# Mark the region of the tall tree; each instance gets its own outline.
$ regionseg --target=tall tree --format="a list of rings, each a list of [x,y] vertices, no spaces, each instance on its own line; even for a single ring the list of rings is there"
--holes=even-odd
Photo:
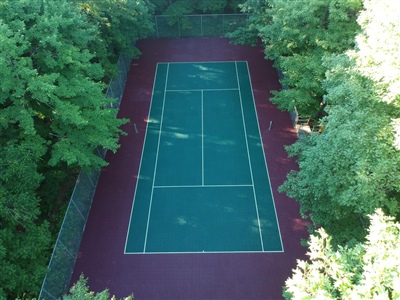
[[[121,53],[131,57],[136,57],[140,55],[140,51],[135,46],[135,42],[145,37],[154,30],[151,16],[154,11],[155,7],[149,0],[127,0],[123,1],[111,0],[72,0],[87,17],[87,19],[92,25],[97,27],[97,39],[93,39],[86,45],[95,56],[91,60],[100,63],[106,71],[106,76],[109,77],[115,72],[115,68],[118,58]]]
[[[399,10],[391,10],[391,1],[371,1],[365,1],[366,10],[361,13],[359,21],[363,31],[357,38],[357,50],[326,58],[324,62],[327,69],[327,79],[323,82],[326,93],[324,101],[328,115],[323,122],[325,128],[322,134],[301,140],[288,148],[290,154],[298,157],[300,170],[291,172],[281,189],[300,202],[302,212],[310,216],[315,225],[324,227],[337,245],[353,239],[362,240],[365,235],[368,224],[367,215],[372,213],[376,208],[381,208],[390,215],[400,217],[400,180],[397,175],[400,168],[400,153],[396,145],[394,120],[398,120],[400,112],[398,89],[399,79],[398,62],[388,57],[400,50],[399,46],[400,28],[393,23],[400,18]],[[387,32],[393,39],[393,43],[376,43],[379,33]],[[391,71],[389,76],[381,69],[380,53],[388,56],[386,69]]]
[[[271,6],[269,1],[252,0],[248,0],[238,6],[243,13],[249,14],[248,22],[247,26],[241,27],[234,31],[227,34],[233,44],[241,44],[255,46],[259,43],[260,36],[260,29],[267,24],[271,24],[272,20],[272,15],[270,14]]]
[[[207,13],[218,14],[223,13],[228,3],[227,4],[227,0],[214,1],[210,1],[198,0],[195,5],[195,7],[199,12],[203,13]]]
[[[365,235],[368,224],[367,215],[372,213],[378,207],[382,207],[393,216],[399,212],[398,200],[400,195],[400,183],[396,175],[400,167],[400,158],[392,145],[393,135],[390,125],[391,118],[386,112],[391,110],[387,104],[380,102],[372,82],[353,69],[354,64],[345,55],[329,59],[329,64],[335,64],[337,69],[331,69],[325,84],[328,93],[325,98],[328,115],[323,121],[324,129],[322,133],[301,139],[287,149],[291,156],[297,156],[300,170],[290,172],[287,180],[279,189],[300,202],[301,211],[305,216],[309,216],[316,226],[323,226],[333,238],[335,243],[344,243],[351,239],[362,240]]]
[[[162,14],[168,5],[169,4],[171,4],[171,0],[150,0],[150,1],[155,7],[155,11],[153,12],[157,15],[158,15]]]
[[[362,0],[315,0],[311,1],[307,0],[292,1],[280,0],[271,0],[265,1],[247,0],[242,7],[243,12],[252,13],[249,38],[253,37],[252,32],[257,31],[265,47],[266,58],[275,61],[275,66],[281,70],[285,78],[281,83],[289,89],[275,92],[271,101],[277,104],[282,110],[293,111],[296,107],[300,114],[314,116],[321,108],[324,92],[322,85],[326,69],[322,64],[323,57],[335,53],[341,53],[354,46],[354,38],[358,28],[356,20],[357,13],[362,7]],[[239,41],[247,41],[241,33]]]
[[[228,0],[228,6],[229,10],[225,10],[230,13],[234,13],[235,14],[240,12],[240,5],[244,3],[246,1],[244,0]]]
[[[17,86],[21,81],[32,76],[35,72],[31,69],[29,60],[21,57],[27,45],[21,32],[15,34],[7,25],[0,22],[0,74],[3,79],[0,94],[0,230],[0,298],[3,299],[20,296],[27,291],[36,292],[46,270],[48,250],[50,246],[50,235],[47,222],[41,222],[36,219],[40,216],[39,201],[35,192],[43,178],[38,171],[38,163],[42,156],[46,153],[45,140],[36,134],[31,111],[27,109],[23,100],[25,91]],[[12,105],[11,93],[18,100]]]
[[[97,37],[98,28],[89,22],[76,6],[65,0],[23,0],[19,1],[1,0],[0,5],[0,73],[3,82],[0,91],[0,237],[0,298],[14,298],[23,294],[37,294],[46,269],[51,244],[49,224],[40,218],[40,200],[36,192],[44,178],[41,172],[42,165],[51,166],[67,165],[71,167],[79,166],[90,169],[106,165],[105,161],[95,155],[94,151],[98,146],[116,152],[119,136],[122,132],[118,127],[127,121],[116,118],[116,110],[107,108],[112,99],[106,98],[103,92],[105,86],[100,81],[104,74],[102,67],[97,63],[93,63],[94,55],[88,49],[90,45]]]
[[[79,279],[70,289],[69,293],[63,296],[61,300],[117,300],[115,296],[110,297],[109,291],[107,289],[102,291],[102,292],[97,293],[90,291],[87,285],[87,283],[88,279],[81,275]],[[133,294],[122,299],[120,300],[131,300],[134,298]]]
[[[39,201],[35,193],[43,177],[37,171],[37,165],[38,161],[45,151],[44,144],[36,140],[35,136],[20,132],[10,127],[0,129],[0,171],[0,289],[0,300],[22,295],[26,292],[37,292],[46,270],[46,266],[48,259],[48,250],[51,240],[47,222],[37,220],[40,214]],[[5,139],[6,133],[14,134],[16,138]],[[20,135],[25,135],[22,139]]]
[[[299,260],[291,278],[286,281],[284,295],[286,299],[341,299],[345,300],[370,299],[398,299],[400,295],[400,224],[395,222],[393,218],[385,216],[380,209],[371,216],[371,224],[369,228],[366,243],[358,243],[352,247],[345,246],[333,249],[330,242],[331,238],[323,229],[319,230],[317,235],[311,236],[308,250],[309,261]]]
[[[370,0],[364,0],[364,8],[358,21],[363,28],[363,32],[357,38],[357,45],[358,51],[350,55],[357,58],[357,66],[359,71],[365,76],[371,79],[375,84],[383,101],[392,104],[395,108],[391,111],[392,115],[392,123],[396,135],[395,146],[400,150],[400,118],[399,114],[400,106],[400,64],[397,58],[400,47],[400,25],[398,21],[400,17],[400,3],[387,0],[380,1]]]
[[[85,17],[72,5],[66,1],[35,1],[5,1],[0,14],[3,23],[8,25],[10,38],[12,38],[18,51],[13,53],[6,49],[3,53],[4,67],[1,71],[8,84],[3,86],[1,94],[3,114],[10,115],[14,111],[20,130],[35,134],[46,143],[50,155],[49,164],[56,165],[60,162],[65,162],[69,165],[77,165],[90,168],[98,168],[106,163],[94,153],[94,149],[101,147],[114,151],[118,148],[118,137],[122,132],[118,127],[126,121],[116,119],[116,109],[105,108],[113,101],[103,95],[104,85],[99,81],[104,74],[101,65],[92,62],[94,55],[88,51],[88,46],[96,37],[97,28],[87,22]]]

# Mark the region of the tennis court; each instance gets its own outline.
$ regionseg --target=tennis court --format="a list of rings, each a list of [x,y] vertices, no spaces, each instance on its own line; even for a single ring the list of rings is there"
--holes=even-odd
[[[151,104],[146,133],[125,248],[125,254],[154,253],[265,252],[284,252],[260,134],[247,62],[241,61],[224,62],[184,63],[161,63],[157,65]]]

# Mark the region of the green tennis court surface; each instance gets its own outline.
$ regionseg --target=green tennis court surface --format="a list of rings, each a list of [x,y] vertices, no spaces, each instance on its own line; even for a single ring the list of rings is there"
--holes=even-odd
[[[209,62],[205,63],[158,63],[156,72],[151,105],[143,151],[126,243],[125,253],[184,253],[207,252],[281,252],[283,248],[261,140],[248,69],[247,62]]]

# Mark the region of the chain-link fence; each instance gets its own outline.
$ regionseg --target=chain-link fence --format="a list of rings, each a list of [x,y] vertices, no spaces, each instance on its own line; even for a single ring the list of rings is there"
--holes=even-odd
[[[99,177],[101,171],[94,171],[90,173],[81,172],[78,178],[65,215],[48,267],[48,271],[42,285],[39,297],[39,300],[46,299],[58,299],[67,292],[73,271],[81,240],[89,213]],[[118,61],[118,74],[114,76],[109,85],[106,96],[110,97],[118,100],[110,105],[114,107],[119,107],[129,69],[131,59],[121,56]],[[97,149],[97,155],[104,158],[106,153],[105,149]]]
[[[110,105],[113,107],[119,107],[122,97],[125,86],[125,84],[131,60],[131,58],[120,56],[118,61],[117,64],[118,71],[118,75],[113,77],[108,87],[106,94],[107,97],[112,98],[118,99],[118,100]]]
[[[209,15],[194,15],[174,16],[162,15],[154,16],[155,30],[154,35],[150,38],[176,38],[199,37],[225,37],[227,33],[232,32],[241,27],[247,26],[249,15],[247,14],[211,14]]]

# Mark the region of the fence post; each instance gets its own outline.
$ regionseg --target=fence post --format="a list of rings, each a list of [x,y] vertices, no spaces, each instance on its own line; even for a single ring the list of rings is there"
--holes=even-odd
[[[120,65],[122,64],[125,77],[127,74],[127,72],[124,59],[123,60],[121,55],[118,60],[118,67],[120,70]]]
[[[157,38],[159,38],[158,21],[157,23],[157,21],[158,17],[156,16],[155,15],[155,20],[156,30]]]
[[[203,37],[203,17],[201,14],[201,23],[200,21],[201,25],[201,37]]]

